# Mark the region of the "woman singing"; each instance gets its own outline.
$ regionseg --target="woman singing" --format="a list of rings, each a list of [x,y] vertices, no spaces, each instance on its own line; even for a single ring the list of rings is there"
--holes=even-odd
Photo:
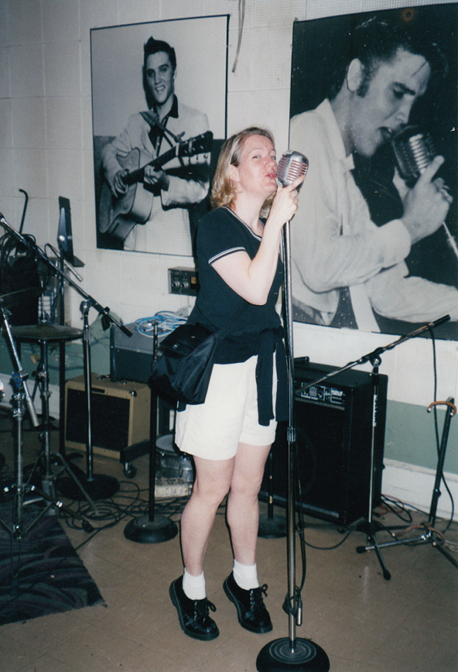
[[[213,210],[202,219],[198,229],[197,248],[200,290],[188,322],[202,324],[214,331],[221,329],[234,317],[230,334],[220,342],[205,403],[200,405],[188,405],[177,413],[175,441],[181,450],[194,456],[196,475],[192,494],[184,510],[181,521],[181,539],[184,573],[170,585],[171,600],[177,609],[181,627],[188,636],[203,640],[215,639],[219,633],[216,623],[208,614],[216,609],[206,596],[203,563],[208,541],[218,508],[227,494],[227,520],[230,531],[234,559],[232,572],[224,582],[225,595],[235,604],[240,625],[254,633],[267,633],[273,628],[263,601],[267,586],[260,586],[257,575],[256,550],[259,515],[258,500],[266,460],[274,440],[277,421],[287,419],[288,415],[285,355],[280,321],[276,308],[282,277],[282,263],[279,255],[282,227],[297,211],[297,188],[303,177],[285,187],[276,187],[277,164],[273,138],[269,131],[258,128],[249,128],[229,138],[223,146],[218,160],[211,196]]]

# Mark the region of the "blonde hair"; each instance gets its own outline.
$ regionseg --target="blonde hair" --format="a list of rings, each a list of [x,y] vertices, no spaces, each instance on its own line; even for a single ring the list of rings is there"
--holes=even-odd
[[[256,127],[251,127],[233,135],[224,142],[219,155],[215,172],[212,184],[211,197],[211,205],[214,209],[224,206],[230,206],[235,199],[237,194],[236,189],[229,176],[229,169],[231,165],[239,166],[244,143],[247,138],[257,134],[266,137],[275,145],[272,133],[268,130]],[[266,200],[261,211],[261,215],[267,215],[273,198],[273,195]]]

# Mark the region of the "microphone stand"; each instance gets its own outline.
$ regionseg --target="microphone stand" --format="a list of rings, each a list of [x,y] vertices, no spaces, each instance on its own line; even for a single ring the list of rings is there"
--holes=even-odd
[[[287,437],[287,462],[288,484],[287,513],[287,555],[288,577],[288,593],[286,602],[288,614],[288,637],[274,640],[263,647],[257,656],[256,669],[260,672],[285,672],[291,670],[313,672],[328,672],[330,665],[328,657],[324,650],[312,641],[296,637],[296,625],[302,625],[302,601],[295,585],[295,519],[294,476],[296,471],[294,462],[296,435],[294,423],[294,365],[292,303],[290,223],[288,220],[283,227],[282,245],[284,269],[284,291],[288,378],[288,395],[289,407]]]
[[[381,546],[377,543],[375,535],[380,529],[400,529],[380,526],[378,531],[373,521],[373,491],[375,466],[375,450],[376,442],[375,438],[379,388],[379,367],[381,363],[381,354],[386,351],[392,349],[400,344],[450,320],[450,315],[445,315],[433,322],[429,323],[385,346],[379,347],[357,360],[348,363],[342,367],[330,372],[317,380],[301,386],[295,391],[299,394],[311,387],[320,383],[337,374],[359,365],[370,362],[372,366],[372,410],[371,459],[368,510],[367,521],[358,529],[366,533],[368,545],[357,547],[356,551],[361,554],[367,550],[374,550],[381,567],[384,579],[390,581],[391,575],[386,566],[380,551]]]
[[[125,528],[124,535],[128,540],[140,543],[158,543],[173,539],[178,533],[178,528],[176,523],[165,516],[155,513],[156,456],[157,420],[157,395],[153,385],[151,388],[151,400],[149,454],[149,494],[148,513],[136,518],[132,518]],[[157,362],[158,352],[158,324],[155,320],[154,327],[154,362]]]
[[[27,248],[32,250],[54,273],[78,292],[84,299],[81,305],[84,321],[83,342],[85,381],[85,390],[87,405],[87,444],[86,448],[87,464],[87,473],[84,479],[83,487],[93,500],[104,499],[113,495],[119,488],[119,483],[115,478],[102,475],[94,475],[92,466],[93,454],[91,423],[91,393],[90,330],[88,322],[88,314],[90,307],[94,307],[103,317],[108,326],[111,322],[115,324],[129,337],[133,333],[112,316],[108,307],[103,308],[96,300],[87,293],[73,280],[64,274],[61,269],[50,261],[44,251],[29,238],[22,235],[9,225],[4,217],[0,212],[0,224],[4,229],[18,240]],[[67,479],[63,479],[60,485],[61,493],[73,499],[81,499],[82,493],[75,488],[73,480],[69,479],[70,492],[66,493],[61,490],[65,487]],[[72,470],[76,470],[76,466],[72,465]],[[60,422],[65,420],[61,417]]]

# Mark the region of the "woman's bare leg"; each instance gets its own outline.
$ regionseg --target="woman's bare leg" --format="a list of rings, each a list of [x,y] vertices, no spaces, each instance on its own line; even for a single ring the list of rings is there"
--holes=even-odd
[[[183,512],[181,520],[181,539],[183,562],[187,572],[194,576],[199,576],[203,570],[203,561],[216,514],[218,508],[231,486],[231,482],[236,458],[220,461],[208,460],[195,457],[196,476],[192,494]]]
[[[263,479],[265,463],[270,451],[270,446],[261,447],[240,443],[235,460],[227,506],[227,519],[231,535],[234,558],[243,565],[253,565],[256,561],[256,550],[259,520],[259,514],[258,495]]]

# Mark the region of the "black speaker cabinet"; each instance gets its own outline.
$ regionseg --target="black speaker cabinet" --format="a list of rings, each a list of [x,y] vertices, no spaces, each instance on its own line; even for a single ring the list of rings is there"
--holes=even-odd
[[[150,389],[147,385],[131,381],[122,381],[114,382],[104,377],[99,377],[93,372],[91,380],[91,418],[92,440],[94,453],[119,459],[122,450],[135,444],[149,439],[150,430],[151,396]],[[65,407],[66,411],[65,444],[67,448],[86,451],[87,438],[87,401],[83,375],[67,381],[65,388]]]
[[[300,388],[318,380],[337,367],[311,363],[305,358],[295,359],[294,394],[294,404],[293,413],[297,439],[297,453],[295,467],[298,477],[298,485],[294,497],[296,503],[306,514],[346,526],[357,520],[368,517],[370,499],[372,494],[372,506],[380,504],[383,461],[387,390],[387,375],[378,375],[375,414],[373,410],[373,374],[349,369],[305,390]],[[276,440],[273,446],[271,461],[267,462],[260,498],[266,501],[273,492],[273,503],[286,507],[288,493],[287,460],[287,423],[279,423]],[[373,460],[371,456],[372,429],[375,437]]]

